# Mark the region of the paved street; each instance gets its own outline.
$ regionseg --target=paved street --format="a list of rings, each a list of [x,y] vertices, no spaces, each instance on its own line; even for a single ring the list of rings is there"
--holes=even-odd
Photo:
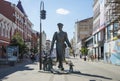
[[[74,71],[73,73],[65,74],[66,73],[62,74],[53,74],[49,72],[39,71],[39,64],[38,62],[34,63],[27,63],[19,64],[14,67],[9,67],[9,70],[8,68],[0,69],[0,81],[27,81],[25,80],[32,81],[120,81],[120,66],[116,66],[114,65],[108,64],[101,62],[95,62],[87,61],[83,61],[83,59],[75,58],[70,58],[72,59],[68,59],[71,60],[74,64]],[[69,69],[68,65],[64,64],[65,70],[68,70]],[[55,66],[54,68],[56,68]]]

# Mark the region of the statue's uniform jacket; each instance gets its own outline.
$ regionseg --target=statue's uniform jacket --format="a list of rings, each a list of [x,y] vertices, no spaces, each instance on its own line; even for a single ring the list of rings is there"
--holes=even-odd
[[[67,34],[66,32],[62,31],[58,32],[55,32],[53,36],[51,47],[53,49],[54,44],[56,40],[56,51],[57,55],[56,53],[57,57],[57,61],[61,61],[59,60],[63,61],[65,57],[65,44],[67,44],[67,46],[71,48],[71,45],[68,39]]]

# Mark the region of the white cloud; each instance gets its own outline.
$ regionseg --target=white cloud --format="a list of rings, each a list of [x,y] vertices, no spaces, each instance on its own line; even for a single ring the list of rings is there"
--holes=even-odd
[[[70,13],[68,10],[61,8],[60,8],[56,10],[56,13],[64,15],[66,15]]]

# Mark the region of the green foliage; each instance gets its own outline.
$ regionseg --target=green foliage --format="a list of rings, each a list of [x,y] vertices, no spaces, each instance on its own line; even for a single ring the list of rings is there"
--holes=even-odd
[[[38,52],[37,47],[33,47],[35,48],[31,48],[30,51],[35,54],[36,53]]]
[[[19,33],[16,33],[13,37],[10,43],[10,46],[19,46],[19,53],[20,55],[25,53],[25,52],[27,48],[27,47],[24,43],[24,42]]]
[[[80,50],[80,51],[83,55],[87,55],[88,53],[88,49],[86,47],[82,47]]]
[[[12,38],[11,42],[10,43],[10,44],[15,46],[19,44],[22,45],[24,44],[24,42],[19,33],[16,33]]]

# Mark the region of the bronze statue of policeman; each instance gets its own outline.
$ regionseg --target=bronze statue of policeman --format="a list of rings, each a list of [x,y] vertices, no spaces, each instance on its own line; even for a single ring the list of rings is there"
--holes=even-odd
[[[59,23],[57,24],[59,31],[54,33],[51,45],[51,48],[50,53],[53,49],[54,45],[55,42],[56,44],[56,50],[57,62],[59,62],[58,68],[61,68],[59,69],[64,70],[63,63],[63,62],[65,59],[65,52],[66,44],[68,44],[66,45],[72,49],[71,45],[68,39],[67,33],[62,30],[63,26],[63,24],[61,23]]]

